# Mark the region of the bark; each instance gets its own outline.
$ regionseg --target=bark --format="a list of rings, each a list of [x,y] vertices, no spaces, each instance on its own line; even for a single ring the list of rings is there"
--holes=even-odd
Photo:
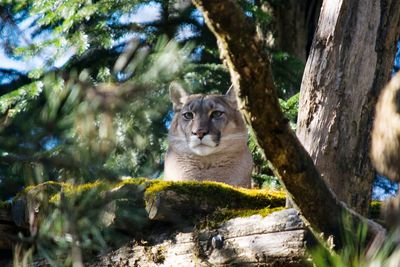
[[[341,239],[340,232],[341,219],[344,213],[351,215],[356,223],[366,219],[346,208],[335,196],[322,179],[309,155],[290,128],[280,109],[271,73],[269,60],[262,47],[262,42],[257,36],[255,26],[248,21],[236,1],[230,0],[213,1],[209,0],[193,0],[194,4],[202,11],[206,22],[217,38],[221,53],[229,69],[233,83],[239,98],[239,105],[247,121],[253,129],[258,141],[266,156],[274,166],[276,173],[281,179],[292,199],[301,212],[305,219],[315,230],[325,233],[325,236],[333,235],[338,249],[343,244]],[[368,220],[370,237],[378,233],[383,233],[385,229]]]
[[[228,220],[211,229],[198,229],[190,227],[178,228],[176,224],[156,224],[146,230],[145,235],[139,234],[140,237],[114,251],[101,255],[96,260],[88,259],[91,263],[85,263],[85,266],[233,266],[311,266],[307,258],[306,249],[316,244],[309,231],[301,220],[297,211],[294,208],[275,212],[265,217],[258,215],[244,218],[240,217]],[[12,222],[10,214],[4,208],[0,208],[0,250],[10,250],[16,244],[17,238],[12,239],[7,235],[12,230],[16,236],[15,227],[6,228],[5,220]],[[82,266],[82,255],[77,243],[73,248],[74,266]],[[50,266],[45,260],[36,257],[32,266]],[[0,259],[1,266],[11,266],[12,258],[10,253],[9,257]],[[141,228],[136,228],[137,233],[141,232]]]
[[[399,31],[400,1],[382,1],[369,0],[367,1],[324,1],[317,30],[302,81],[297,130],[298,137],[313,159],[323,178],[340,199],[362,214],[367,215],[370,200],[374,173],[368,154],[370,143],[369,135],[371,128],[376,95],[388,80],[393,63]]]
[[[322,0],[307,0],[303,1],[291,0],[286,0],[271,4],[264,1],[260,6],[263,11],[264,12],[272,17],[272,23],[266,23],[260,22],[258,25],[258,29],[261,39],[265,40],[272,48],[284,51],[299,59],[304,63],[306,62],[310,49],[314,34],[317,24],[321,6],[322,4]]]
[[[5,206],[2,207],[0,207],[0,251],[4,249],[8,249],[12,247],[15,242],[17,233],[21,229],[16,226],[12,218],[11,211],[9,207]]]
[[[168,235],[166,230],[161,234],[153,234],[147,237],[149,242],[133,243],[100,257],[88,266],[193,266],[299,266],[312,266],[306,259],[306,247],[309,240],[309,233],[305,226],[294,209],[276,212],[264,218],[258,215],[245,218],[237,218],[229,220],[215,229],[194,230],[175,233]]]

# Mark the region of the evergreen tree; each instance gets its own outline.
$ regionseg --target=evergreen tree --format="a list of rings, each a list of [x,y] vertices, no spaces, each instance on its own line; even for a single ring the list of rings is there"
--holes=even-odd
[[[204,93],[217,92],[224,93],[230,86],[229,73],[219,58],[219,53],[214,35],[208,30],[199,11],[194,8],[190,1],[100,0],[94,1],[72,0],[30,0],[26,1],[2,0],[0,7],[0,44],[7,57],[21,62],[19,68],[0,67],[0,199],[8,200],[27,185],[52,180],[79,183],[98,180],[118,180],[126,176],[162,177],[163,154],[166,148],[167,129],[171,119],[171,107],[168,97],[168,85],[173,80],[179,80],[189,91]],[[288,52],[266,45],[265,49],[270,53],[273,73],[283,111],[294,127],[297,118],[298,94],[304,64]],[[53,220],[46,221],[38,242],[47,253],[52,249],[54,224],[61,220],[67,220],[69,213],[74,212],[75,203],[65,203],[53,215]],[[254,139],[249,141],[256,164],[254,177],[257,183],[279,186]],[[247,19],[255,21],[269,29],[273,28],[271,16],[262,11],[258,1],[240,1]],[[79,206],[79,213],[85,220],[85,229],[77,229],[86,236],[95,237],[97,244],[103,245],[95,226],[97,216],[86,214],[87,206]],[[67,240],[60,238],[58,245],[64,249],[69,249]],[[143,20],[145,10],[153,12],[153,19]],[[48,259],[60,256],[55,251]],[[279,1],[271,1],[276,6]]]

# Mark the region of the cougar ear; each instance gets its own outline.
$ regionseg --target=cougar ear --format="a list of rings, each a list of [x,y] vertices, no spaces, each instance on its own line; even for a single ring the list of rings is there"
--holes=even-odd
[[[232,107],[232,108],[236,109],[238,108],[236,94],[234,88],[234,87],[232,84],[226,93],[225,96],[229,103]]]
[[[169,93],[171,101],[173,104],[173,110],[175,111],[180,110],[185,102],[187,97],[188,97],[188,94],[179,83],[175,82],[172,82],[169,87]]]

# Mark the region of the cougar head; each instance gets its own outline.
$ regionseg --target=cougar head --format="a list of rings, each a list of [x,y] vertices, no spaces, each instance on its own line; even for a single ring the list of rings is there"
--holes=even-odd
[[[247,143],[247,130],[242,116],[237,107],[237,103],[235,94],[232,87],[225,95],[204,95],[200,94],[194,95],[188,95],[186,91],[177,83],[172,83],[170,87],[170,96],[175,114],[169,132],[169,141],[170,147],[178,152],[194,154],[198,156],[205,156],[223,151],[230,151],[244,147]]]

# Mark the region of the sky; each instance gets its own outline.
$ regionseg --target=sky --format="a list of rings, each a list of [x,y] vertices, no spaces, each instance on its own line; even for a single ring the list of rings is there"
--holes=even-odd
[[[28,60],[20,60],[8,57],[3,48],[0,48],[0,68],[7,69],[14,69],[23,72],[27,72],[33,69],[37,68],[42,67],[45,61],[45,57],[50,56],[48,55],[42,55],[31,58]],[[121,21],[126,23],[131,22],[140,23],[144,23],[153,21],[159,18],[160,14],[160,5],[152,1],[151,3],[141,6],[131,14],[122,16]],[[29,34],[35,30],[35,26],[29,27],[34,19],[33,17],[30,17],[18,24],[19,27],[23,36],[21,40],[26,43],[33,42]],[[55,67],[60,67],[67,62],[70,57],[74,54],[72,49],[61,58],[55,62]],[[48,51],[48,54],[52,54],[52,51]]]

